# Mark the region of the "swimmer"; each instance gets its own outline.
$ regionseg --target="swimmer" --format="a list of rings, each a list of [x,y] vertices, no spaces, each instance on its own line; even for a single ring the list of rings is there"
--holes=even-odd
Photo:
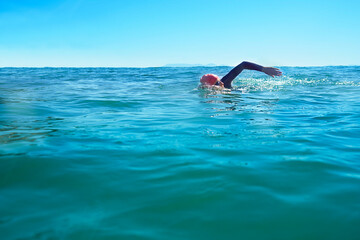
[[[253,63],[245,61],[235,67],[228,73],[223,77],[220,79],[217,75],[213,74],[206,74],[201,77],[200,81],[201,85],[200,87],[203,88],[211,88],[222,89],[226,88],[231,89],[231,84],[232,82],[244,69],[260,71],[272,77],[276,76],[280,76],[283,74],[282,73],[279,69],[271,67],[264,67],[260,65]]]

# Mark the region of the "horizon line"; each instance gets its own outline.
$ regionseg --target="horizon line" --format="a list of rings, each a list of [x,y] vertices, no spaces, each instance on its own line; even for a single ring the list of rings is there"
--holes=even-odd
[[[162,66],[111,66],[0,66],[0,68],[194,68],[203,67],[207,68],[220,67],[235,67],[236,65],[233,66],[229,65],[214,65],[210,66],[204,65],[184,66],[168,66],[164,65]],[[272,67],[339,67],[344,66],[349,67],[349,66],[353,67],[357,67],[360,66],[360,65],[353,64],[347,65],[339,64],[341,65],[290,65],[275,65]]]

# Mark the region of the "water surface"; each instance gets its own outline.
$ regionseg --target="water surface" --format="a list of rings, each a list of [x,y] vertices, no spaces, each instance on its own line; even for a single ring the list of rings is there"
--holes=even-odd
[[[360,66],[344,66],[339,67],[282,67],[283,77],[274,79],[253,71],[245,71],[233,83],[235,89],[230,93],[198,91],[197,87],[201,74],[212,73],[224,76],[231,67],[153,68],[0,68],[0,234],[3,239],[360,239],[360,123]]]

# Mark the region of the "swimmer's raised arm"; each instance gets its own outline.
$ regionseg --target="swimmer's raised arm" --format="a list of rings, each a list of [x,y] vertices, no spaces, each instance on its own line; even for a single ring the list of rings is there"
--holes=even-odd
[[[253,63],[245,61],[235,67],[227,74],[221,79],[221,82],[223,82],[225,88],[231,88],[231,83],[244,69],[253,70],[263,72],[268,75],[273,77],[276,76],[281,76],[282,74],[280,70],[276,68],[268,67],[264,67],[260,65]]]

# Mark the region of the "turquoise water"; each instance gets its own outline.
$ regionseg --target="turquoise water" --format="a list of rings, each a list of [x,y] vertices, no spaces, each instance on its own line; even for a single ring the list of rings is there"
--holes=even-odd
[[[360,66],[339,67],[280,67],[285,76],[273,79],[252,71],[245,71],[233,82],[236,89],[229,93],[197,91],[198,79],[207,72],[224,76],[230,67],[152,68],[0,68],[0,239],[360,239]]]

